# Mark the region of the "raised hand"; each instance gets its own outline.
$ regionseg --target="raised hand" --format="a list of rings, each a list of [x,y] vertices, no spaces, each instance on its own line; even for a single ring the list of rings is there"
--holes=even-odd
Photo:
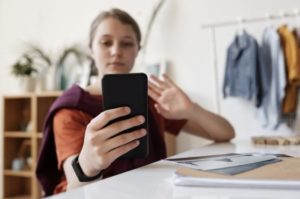
[[[168,119],[187,119],[189,112],[192,108],[193,107],[193,103],[185,93],[166,75],[163,75],[163,80],[160,79],[155,76],[150,76],[150,80],[148,84],[148,93],[151,98],[156,102],[155,107],[159,113]]]

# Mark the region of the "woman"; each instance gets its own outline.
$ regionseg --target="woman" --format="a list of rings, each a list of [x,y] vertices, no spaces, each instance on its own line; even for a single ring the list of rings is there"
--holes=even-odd
[[[162,81],[153,75],[150,79],[148,90],[149,96],[149,120],[150,148],[149,156],[144,159],[121,160],[117,158],[138,146],[138,139],[147,134],[146,130],[142,129],[116,136],[119,132],[142,124],[145,119],[141,116],[137,116],[105,126],[109,121],[127,115],[131,110],[127,107],[120,107],[102,112],[101,99],[101,86],[100,81],[104,74],[129,73],[133,67],[135,59],[140,48],[141,35],[139,27],[133,18],[124,11],[117,9],[113,9],[99,14],[91,25],[90,38],[90,45],[91,53],[99,74],[99,81],[84,89],[74,86],[55,102],[48,114],[45,125],[45,133],[37,168],[37,175],[47,195],[64,191],[81,186],[92,181],[115,175],[150,163],[166,157],[166,152],[163,133],[167,131],[177,135],[182,128],[188,132],[215,141],[228,141],[234,137],[234,131],[231,125],[223,118],[205,110],[194,102],[165,75]]]

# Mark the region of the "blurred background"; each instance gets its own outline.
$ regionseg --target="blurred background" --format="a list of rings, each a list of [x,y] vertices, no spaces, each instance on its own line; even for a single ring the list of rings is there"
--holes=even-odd
[[[115,7],[126,10],[138,21],[144,37],[142,49],[136,62],[135,71],[142,71],[147,73],[160,74],[165,72],[197,103],[209,110],[220,114],[230,121],[234,127],[237,135],[235,140],[242,140],[249,139],[253,136],[268,135],[296,135],[299,131],[299,124],[297,114],[297,109],[294,114],[276,128],[263,126],[259,111],[255,106],[253,100],[247,100],[236,97],[223,98],[222,90],[227,54],[227,49],[236,35],[242,30],[253,36],[260,46],[263,33],[266,27],[271,25],[275,27],[287,24],[289,28],[300,28],[299,19],[300,0],[187,0],[39,0],[0,0],[0,113],[0,127],[4,133],[0,143],[3,154],[0,159],[1,167],[0,174],[7,176],[2,179],[0,190],[1,195],[13,196],[15,191],[22,193],[22,189],[8,190],[9,194],[3,194],[4,181],[13,184],[19,184],[15,176],[25,178],[32,177],[33,173],[11,174],[6,170],[13,166],[14,155],[7,160],[8,153],[26,154],[26,143],[13,140],[16,136],[19,140],[32,140],[32,137],[10,135],[5,138],[4,134],[8,131],[41,131],[43,115],[47,111],[42,109],[41,114],[33,114],[31,109],[39,103],[49,105],[63,91],[75,83],[85,86],[93,79],[94,72],[90,65],[88,42],[89,27],[91,22],[100,11]],[[207,141],[182,132],[177,138],[169,136],[169,155],[207,144]],[[35,117],[28,120],[19,118],[16,108],[27,106],[23,104],[30,104],[31,114]],[[29,195],[33,192],[33,188],[28,186],[24,192]],[[28,160],[33,165],[36,158],[35,152],[31,151],[33,158]],[[18,122],[21,127],[17,130],[10,126]],[[36,146],[32,141],[31,146],[37,152],[40,140]],[[34,98],[30,93],[35,93],[41,98]],[[14,169],[18,170],[18,162],[15,161]],[[26,119],[26,107],[22,112]],[[32,122],[35,118],[39,122]],[[22,182],[34,183],[26,180]],[[46,98],[49,92],[50,99]],[[10,146],[15,144],[18,148]]]

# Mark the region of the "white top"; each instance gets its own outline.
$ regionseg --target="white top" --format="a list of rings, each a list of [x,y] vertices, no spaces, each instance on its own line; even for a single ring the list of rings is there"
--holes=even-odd
[[[96,182],[90,184],[52,197],[50,199],[94,199],[109,199],[107,198],[116,199],[120,198],[125,199],[148,199],[167,199],[171,198],[178,199],[231,199],[243,198],[241,199],[260,198],[258,199],[266,198],[271,199],[278,198],[300,199],[300,191],[292,190],[266,189],[254,189],[232,188],[216,188],[194,187],[184,187],[174,185],[173,181],[174,173],[179,166],[169,161],[162,160],[146,166]],[[181,157],[232,153],[257,152],[270,153],[282,153],[294,156],[300,157],[300,146],[273,146],[253,145],[249,142],[240,142],[236,143],[222,143],[209,145],[179,154],[172,157]]]

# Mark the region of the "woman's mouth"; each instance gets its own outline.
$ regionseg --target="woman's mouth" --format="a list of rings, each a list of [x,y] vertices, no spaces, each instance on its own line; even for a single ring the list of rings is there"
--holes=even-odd
[[[125,64],[121,62],[112,62],[108,64],[109,66],[114,67],[123,67]]]

